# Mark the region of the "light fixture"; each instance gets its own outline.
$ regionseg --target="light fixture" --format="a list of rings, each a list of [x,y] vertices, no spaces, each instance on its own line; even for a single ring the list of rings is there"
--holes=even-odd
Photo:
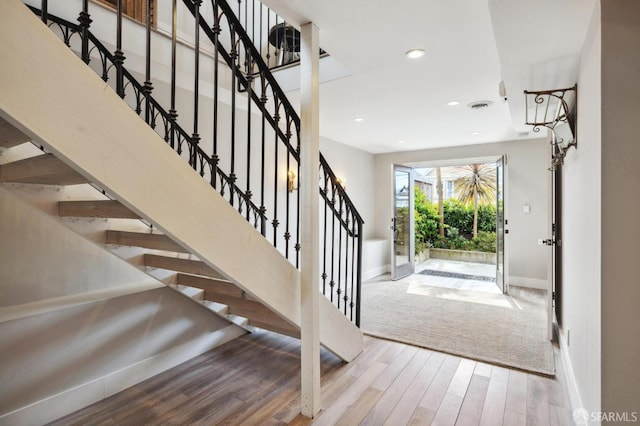
[[[556,170],[557,166],[562,165],[567,152],[572,146],[577,149],[577,84],[572,87],[541,91],[525,91],[525,124],[533,126],[533,132],[539,132],[543,126],[550,130],[552,150],[551,170]]]
[[[296,184],[296,175],[294,171],[293,170],[289,170],[287,174],[288,180],[288,190],[290,193],[298,189],[297,185]]]
[[[471,131],[471,135],[475,136],[480,135],[480,132],[476,131],[472,132]]]
[[[448,106],[456,106],[460,104],[460,101],[454,100],[452,100],[447,103]]]
[[[479,101],[475,101],[468,104],[469,105],[467,106],[473,110],[479,110],[487,108],[492,105],[493,102],[488,100],[477,100]]]
[[[397,143],[399,144],[403,144],[406,142],[403,140],[398,140]]]
[[[410,59],[416,59],[420,58],[426,54],[426,52],[422,49],[411,49],[405,53],[406,57]]]
[[[345,191],[346,189],[346,182],[343,178],[339,177],[336,177],[336,183],[341,186]]]
[[[364,118],[358,117],[353,119],[355,120],[353,121],[358,122],[363,122],[364,120]]]

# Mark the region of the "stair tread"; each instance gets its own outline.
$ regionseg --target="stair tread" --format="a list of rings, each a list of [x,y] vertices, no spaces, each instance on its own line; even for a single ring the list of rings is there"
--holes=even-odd
[[[245,327],[249,325],[250,321],[248,318],[232,314],[226,314],[227,318],[232,322],[238,325]]]
[[[72,185],[88,183],[88,181],[85,177],[51,154],[43,154],[13,162],[0,166],[0,182],[28,183],[33,184],[58,185]]]
[[[32,139],[23,133],[1,117],[0,118],[0,147],[9,148],[28,142]]]
[[[60,201],[58,204],[58,212],[61,217],[82,217],[117,218],[140,219],[140,216],[135,213],[125,206],[116,200],[88,200],[84,201]]]
[[[170,238],[163,234],[158,234],[113,230],[106,230],[105,244],[139,247],[165,251],[188,253],[185,249]]]
[[[205,300],[204,299],[203,304],[215,312],[223,315],[227,315],[228,309],[227,305],[211,301]]]
[[[186,273],[206,276],[212,278],[222,278],[222,275],[200,260],[187,259],[151,254],[144,254],[144,262],[145,266],[177,271]],[[186,282],[178,283],[188,285],[190,284]]]
[[[176,289],[183,294],[193,299],[198,300],[204,300],[204,292],[203,290],[198,288],[181,285],[176,285]]]

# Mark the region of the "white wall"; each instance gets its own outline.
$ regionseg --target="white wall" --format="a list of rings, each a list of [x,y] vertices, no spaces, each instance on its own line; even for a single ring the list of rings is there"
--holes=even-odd
[[[426,161],[433,162],[470,158],[507,156],[508,164],[508,179],[505,183],[505,208],[508,227],[509,284],[536,287],[545,287],[547,278],[547,253],[545,247],[537,244],[537,239],[549,237],[547,213],[548,200],[547,193],[548,168],[550,164],[548,157],[548,143],[542,139],[487,144],[376,155],[374,186],[375,190],[374,213],[374,235],[378,238],[386,238],[391,246],[391,234],[389,226],[392,215],[391,194],[391,172],[393,164],[407,164]],[[530,207],[530,214],[525,214],[521,208],[527,203]]]
[[[562,301],[562,337],[565,352],[571,364],[566,367],[571,368],[578,388],[576,394],[582,399],[572,402],[592,412],[600,410],[600,364],[601,360],[600,347],[600,291],[601,275],[600,258],[602,250],[601,239],[601,149],[602,145],[601,128],[601,110],[600,65],[601,51],[599,6],[595,11],[582,52],[578,85],[578,113],[577,148],[568,151],[563,170],[562,222],[563,226],[562,247],[563,252]],[[569,334],[569,346],[565,346]]]
[[[344,180],[348,194],[364,221],[364,240],[373,238],[374,232],[374,199],[375,189],[372,184],[374,180],[374,155],[370,153],[339,143],[327,138],[321,137],[320,142],[320,149],[336,176]]]
[[[0,256],[3,262],[0,271],[0,308],[66,296],[136,284],[157,284],[154,279],[125,263],[118,258],[87,242],[81,237],[67,230],[50,217],[29,207],[6,190],[0,188]],[[51,285],[43,285],[49,281]]]
[[[640,363],[637,356],[640,352],[640,280],[638,272],[638,245],[640,241],[640,226],[638,222],[640,207],[640,84],[640,2],[627,0],[601,0],[602,42],[601,51],[602,177],[601,231],[602,281],[601,286],[602,332],[601,336],[602,370],[602,410],[609,412],[635,412],[640,417]]]

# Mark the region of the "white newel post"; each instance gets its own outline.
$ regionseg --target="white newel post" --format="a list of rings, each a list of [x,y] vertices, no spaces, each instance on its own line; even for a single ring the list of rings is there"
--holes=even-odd
[[[300,171],[299,188],[301,200],[300,206],[301,228],[301,406],[302,415],[313,418],[320,410],[320,354],[319,321],[319,192],[318,186],[319,178],[319,52],[318,29],[313,23],[306,23],[301,28],[300,77],[301,81],[300,102],[301,119],[300,138]]]

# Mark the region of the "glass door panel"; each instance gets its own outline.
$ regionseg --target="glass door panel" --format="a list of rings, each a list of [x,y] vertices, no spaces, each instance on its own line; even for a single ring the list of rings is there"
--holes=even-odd
[[[392,224],[391,228],[393,232],[392,279],[397,280],[413,273],[414,271],[414,241],[413,206],[414,202],[413,179],[412,169],[401,166],[394,166],[394,200]]]
[[[496,283],[502,292],[505,293],[505,229],[504,206],[504,157],[501,157],[496,164],[497,193],[496,196],[496,258]]]

